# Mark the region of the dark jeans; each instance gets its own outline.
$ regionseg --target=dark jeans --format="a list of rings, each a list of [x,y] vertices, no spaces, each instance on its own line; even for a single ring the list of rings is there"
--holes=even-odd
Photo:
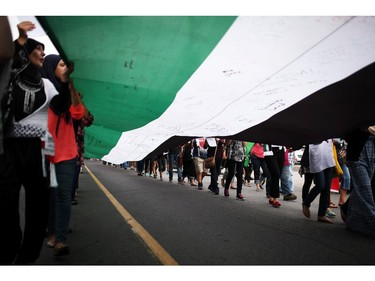
[[[166,169],[166,158],[163,156],[159,156],[157,157],[158,165],[159,172],[164,172]]]
[[[152,171],[152,160],[148,159],[145,159],[145,173],[150,173],[151,175]]]
[[[138,175],[142,174],[144,167],[144,165],[145,161],[143,160],[139,160],[141,161],[137,161],[137,169]]]
[[[314,178],[314,174],[310,173],[305,173],[304,176],[304,183],[302,189],[302,201],[304,201],[308,194]]]
[[[72,202],[75,198],[75,193],[76,191],[79,187],[79,179],[81,168],[81,164],[76,163],[76,169],[74,174],[73,185],[72,196],[71,194]]]
[[[262,168],[263,175],[265,175],[262,177],[266,177],[266,164],[264,158],[259,158],[256,156],[252,154],[251,155],[251,162],[253,166],[254,176],[254,182],[255,184],[259,184],[260,180],[260,168]]]
[[[225,189],[229,189],[230,184],[236,170],[237,186],[237,194],[239,194],[242,192],[242,188],[243,178],[242,179],[243,171],[243,166],[244,162],[238,162],[232,159],[228,159],[227,162],[228,169],[228,173],[225,184]]]
[[[252,163],[249,163],[247,167],[244,167],[245,173],[245,180],[250,182],[251,176],[252,170],[253,172],[253,167]]]
[[[303,202],[307,207],[309,207],[316,197],[320,194],[318,214],[318,216],[325,216],[326,211],[329,206],[330,198],[330,191],[332,178],[333,168],[328,168],[318,173],[314,173],[314,181],[315,185],[310,191]]]
[[[49,223],[48,227],[50,234],[56,234],[56,241],[65,243],[67,242],[71,213],[71,200],[72,196],[74,175],[76,170],[77,157],[73,159],[64,161],[55,164],[58,187],[54,190],[52,190],[50,200],[50,210]]]
[[[43,177],[42,159],[41,152],[41,143],[39,138],[13,138],[4,140],[4,154],[0,156],[0,223],[1,227],[0,236],[0,264],[12,264],[16,258],[16,264],[24,264],[33,263],[39,256],[45,235],[48,217],[48,183],[47,178]],[[19,201],[21,185],[24,187],[25,195],[25,226],[22,240],[22,232],[20,224]]]
[[[222,158],[215,158],[215,166],[214,166],[210,168],[210,176],[211,174],[210,181],[211,179],[209,187],[214,191],[218,191],[219,190],[218,185],[218,177],[220,173],[221,169]]]

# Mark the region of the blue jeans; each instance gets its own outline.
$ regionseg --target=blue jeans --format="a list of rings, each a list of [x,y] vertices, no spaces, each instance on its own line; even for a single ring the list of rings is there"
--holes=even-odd
[[[177,169],[178,176],[178,180],[181,180],[182,178],[182,171],[181,167],[178,167],[177,163],[178,155],[174,154],[168,154],[168,158],[169,168],[168,172],[169,176],[169,179],[173,179],[173,166],[176,165]]]
[[[138,175],[142,174],[144,167],[144,165],[145,161],[143,160],[139,160],[141,161],[137,161],[137,169]]]
[[[309,207],[316,197],[320,194],[320,196],[318,213],[318,217],[325,216],[326,211],[329,206],[330,198],[330,191],[332,178],[333,168],[328,168],[318,173],[314,173],[314,181],[315,185],[310,191],[307,195],[303,203],[305,206]]]
[[[293,191],[293,183],[292,178],[293,174],[292,173],[293,165],[291,164],[288,165],[283,167],[283,169],[280,177],[281,183],[281,193],[284,195],[288,195],[292,193]]]
[[[51,195],[50,212],[51,211],[48,229],[51,234],[55,231],[56,237],[56,241],[66,243],[68,234],[70,220],[71,214],[71,200],[73,188],[73,184],[74,176],[76,170],[76,166],[77,158],[69,160],[60,162],[55,164],[56,174],[58,185],[54,192],[52,191]]]
[[[350,173],[348,168],[346,164],[342,164],[341,167],[343,171],[343,175],[340,177],[341,183],[340,188],[349,191],[350,189]]]

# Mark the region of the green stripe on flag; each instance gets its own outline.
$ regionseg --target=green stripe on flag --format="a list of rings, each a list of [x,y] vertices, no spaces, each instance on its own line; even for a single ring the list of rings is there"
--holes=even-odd
[[[126,16],[122,17],[108,16],[103,17],[85,16],[80,17],[72,16],[49,16],[40,18],[44,27],[48,26],[47,33],[58,41],[68,59],[75,63],[75,71],[73,76],[76,87],[84,96],[83,100],[89,110],[93,113],[95,120],[94,124],[86,130],[86,157],[100,158],[115,146],[122,132],[140,127],[159,117],[168,107],[172,102],[176,94],[211,52],[234,21],[236,17],[219,16],[209,16],[205,17],[195,16]]]

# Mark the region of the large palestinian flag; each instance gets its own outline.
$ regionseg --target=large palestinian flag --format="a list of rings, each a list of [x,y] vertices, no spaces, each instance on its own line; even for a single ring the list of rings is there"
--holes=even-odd
[[[63,56],[75,63],[74,80],[77,88],[83,93],[86,106],[95,115],[95,123],[86,130],[86,156],[100,158],[113,163],[142,159],[147,156],[160,153],[177,144],[183,143],[194,137],[225,137],[251,141],[288,145],[299,145],[319,142],[327,138],[342,136],[361,125],[374,124],[375,120],[375,17],[230,17],[166,16],[92,17],[37,17]]]

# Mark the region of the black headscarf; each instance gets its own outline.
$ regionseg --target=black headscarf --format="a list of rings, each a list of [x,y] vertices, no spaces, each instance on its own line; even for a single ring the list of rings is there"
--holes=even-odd
[[[52,55],[47,55],[44,59],[43,67],[40,71],[43,78],[46,78],[51,81],[54,86],[58,92],[60,92],[61,86],[61,80],[56,77],[55,75],[55,71],[57,66],[61,59],[60,55],[50,54]]]
[[[28,38],[25,45],[26,49],[28,53],[28,54],[32,54],[30,53],[39,45],[41,45],[44,51],[45,47],[44,44],[34,39],[30,38]]]
[[[10,83],[8,87],[7,109],[8,115],[8,122],[7,126],[9,127],[13,118],[18,121],[28,116],[32,112],[44,104],[46,98],[46,94],[38,94],[39,92],[43,92],[43,82],[38,68],[30,62],[29,55],[40,45],[44,49],[44,45],[41,43],[29,37],[24,45],[20,45],[16,39],[15,42],[15,52],[13,60],[12,70]],[[31,96],[27,98],[26,94]]]
[[[15,76],[20,76],[20,80],[24,82],[27,86],[39,88],[42,86],[41,76],[40,73],[36,67],[29,61],[28,57],[33,51],[35,49],[40,45],[44,49],[44,44],[32,38],[28,38],[24,46],[22,45],[20,50],[18,50],[18,54],[15,58],[13,64],[13,68],[16,73]],[[16,49],[17,51],[17,46]]]
[[[55,75],[55,71],[58,65],[61,60],[61,55],[52,54],[51,55],[47,55],[44,59],[43,67],[40,70],[42,77],[47,79],[51,81],[57,91],[60,93],[61,89],[61,80],[57,77]],[[71,116],[70,112],[68,111],[64,114],[66,123],[68,123]],[[60,120],[60,114],[58,120],[58,124],[56,127],[56,134],[57,136]]]

